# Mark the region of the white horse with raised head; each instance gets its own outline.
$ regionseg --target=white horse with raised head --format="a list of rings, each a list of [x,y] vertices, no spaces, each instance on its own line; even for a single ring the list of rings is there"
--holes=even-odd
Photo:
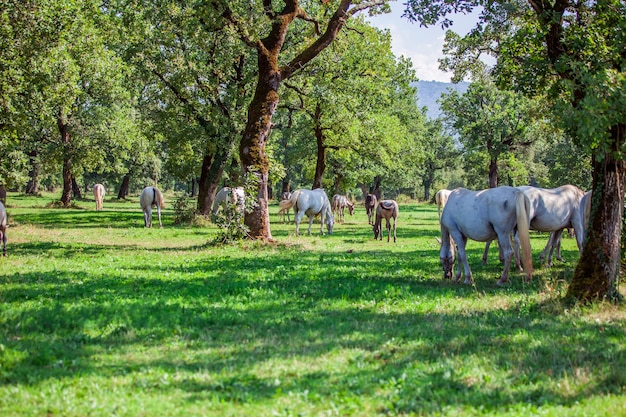
[[[512,258],[514,253],[510,237],[516,228],[518,232],[523,254],[522,260],[527,281],[531,281],[533,268],[532,263],[529,230],[529,223],[530,201],[520,190],[512,187],[505,186],[481,191],[472,191],[462,188],[458,188],[451,192],[441,217],[441,241],[440,258],[443,268],[445,278],[452,278],[455,260],[455,243],[458,247],[458,267],[455,279],[459,281],[461,277],[463,267],[465,274],[465,283],[473,283],[472,274],[468,264],[465,246],[468,239],[483,242],[488,242],[497,238],[504,257],[504,269],[498,284],[503,284],[507,282]]]
[[[217,214],[220,208],[225,209],[227,204],[231,204],[236,206],[237,210],[243,211],[245,207],[245,192],[243,187],[237,187],[233,188],[229,187],[224,187],[217,192],[213,202],[212,209],[212,214],[215,215]]]
[[[332,210],[334,215],[338,222],[344,222],[344,212],[346,207],[347,207],[350,215],[352,216],[354,212],[354,203],[350,202],[350,201],[345,195],[341,195],[336,194],[333,197],[331,204]]]
[[[299,189],[293,192],[290,199],[281,201],[279,204],[281,210],[288,210],[293,207],[296,213],[294,217],[296,225],[296,235],[300,235],[299,226],[302,219],[305,214],[309,217],[308,235],[311,235],[311,229],[314,217],[319,214],[321,217],[321,222],[320,231],[323,236],[325,223],[328,233],[332,234],[334,223],[334,217],[331,208],[330,202],[325,191],[321,189],[308,190],[304,189]]]
[[[441,218],[441,213],[447,202],[449,196],[452,191],[450,190],[444,189],[440,189],[435,195],[435,202],[437,206],[438,210],[438,215],[440,221]]]
[[[95,184],[93,188],[93,192],[96,204],[96,211],[101,211],[103,208],[103,200],[105,193],[105,189],[103,185],[101,184]]]
[[[159,227],[162,227],[161,216],[161,209],[165,208],[164,198],[162,192],[156,187],[145,187],[142,191],[140,195],[140,204],[143,210],[144,216],[144,226],[148,228],[152,228],[152,207],[155,206],[157,210],[158,215]]]
[[[6,243],[7,239],[6,235],[7,223],[7,215],[6,210],[4,205],[0,201],[0,241],[2,242],[3,250],[3,256],[7,257],[6,256]]]
[[[398,203],[394,200],[382,200],[377,203],[375,221],[373,226],[374,236],[375,240],[379,238],[382,240],[382,219],[384,218],[386,222],[386,226],[388,237],[388,242],[390,241],[391,219],[393,219],[394,244],[396,241],[396,231],[397,219],[399,212]]]

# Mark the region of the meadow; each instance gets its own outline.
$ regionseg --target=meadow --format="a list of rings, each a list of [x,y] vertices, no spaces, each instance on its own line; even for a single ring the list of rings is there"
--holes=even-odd
[[[547,239],[547,234],[532,233],[535,274],[531,284],[524,283],[520,273],[512,272],[510,285],[496,286],[501,270],[496,245],[492,245],[488,266],[480,264],[484,245],[471,241],[468,247],[475,287],[443,280],[439,258],[437,209],[428,203],[400,204],[398,242],[375,241],[362,205],[329,235],[319,236],[319,223],[314,223],[312,236],[294,236],[295,225],[279,222],[276,203],[271,208],[273,245],[249,241],[226,245],[210,245],[219,231],[213,226],[195,227],[173,226],[170,195],[163,217],[164,228],[145,229],[137,197],[122,203],[105,197],[104,210],[96,213],[93,199],[77,202],[74,209],[59,209],[49,205],[58,195],[31,197],[8,193],[8,258],[0,258],[0,416],[591,416],[626,416],[626,307],[602,303],[584,307],[561,302],[578,257],[574,239],[563,238],[564,263],[557,261],[548,269],[536,260]]]

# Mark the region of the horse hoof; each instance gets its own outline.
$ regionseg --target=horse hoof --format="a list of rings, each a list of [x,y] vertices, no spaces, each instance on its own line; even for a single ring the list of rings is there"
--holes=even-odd
[[[508,283],[508,280],[504,280],[504,281],[501,279],[497,281],[496,285],[499,286],[503,286]]]

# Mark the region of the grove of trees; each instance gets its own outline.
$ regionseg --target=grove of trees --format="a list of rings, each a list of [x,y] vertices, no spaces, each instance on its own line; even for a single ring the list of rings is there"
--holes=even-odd
[[[191,184],[199,215],[208,215],[216,190],[223,185],[240,185],[246,176],[256,176],[253,204],[244,221],[253,239],[272,240],[269,218],[270,195],[296,187],[324,187],[334,193],[376,192],[394,196],[400,193],[429,200],[438,188],[533,184],[548,187],[571,183],[594,191],[591,230],[569,294],[584,300],[616,296],[625,176],[623,151],[626,101],[625,4],[618,1],[579,2],[444,0],[407,0],[405,16],[421,24],[450,26],[449,13],[482,10],[477,27],[463,38],[449,30],[442,67],[454,71],[457,81],[469,77],[474,81],[465,94],[450,92],[441,98],[442,120],[429,120],[417,104],[416,77],[409,59],[392,55],[390,33],[371,27],[364,15],[389,12],[388,0],[253,1],[131,0],[6,0],[0,10],[0,186],[35,194],[42,187],[61,187],[60,205],[69,206],[82,190],[100,181],[117,190],[118,199],[148,184]],[[480,58],[485,52],[496,58],[496,66],[488,69]]]

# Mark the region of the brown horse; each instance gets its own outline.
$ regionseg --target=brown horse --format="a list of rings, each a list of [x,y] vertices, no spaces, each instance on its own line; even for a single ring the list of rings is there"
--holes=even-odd
[[[376,195],[372,194],[367,194],[364,204],[368,218],[368,224],[374,225],[373,221],[377,204],[377,199]]]
[[[344,211],[347,206],[350,215],[352,216],[354,211],[354,203],[350,202],[346,196],[342,195],[334,195],[331,204],[332,210],[338,222],[343,222],[344,218]]]
[[[388,237],[388,243],[390,240],[390,231],[391,227],[390,223],[390,219],[393,218],[394,243],[396,240],[396,230],[397,218],[399,211],[397,202],[393,200],[381,200],[376,207],[376,213],[375,222],[373,226],[374,235],[375,239],[378,239],[382,240],[383,233],[381,229],[383,217],[386,221],[386,226]]]

